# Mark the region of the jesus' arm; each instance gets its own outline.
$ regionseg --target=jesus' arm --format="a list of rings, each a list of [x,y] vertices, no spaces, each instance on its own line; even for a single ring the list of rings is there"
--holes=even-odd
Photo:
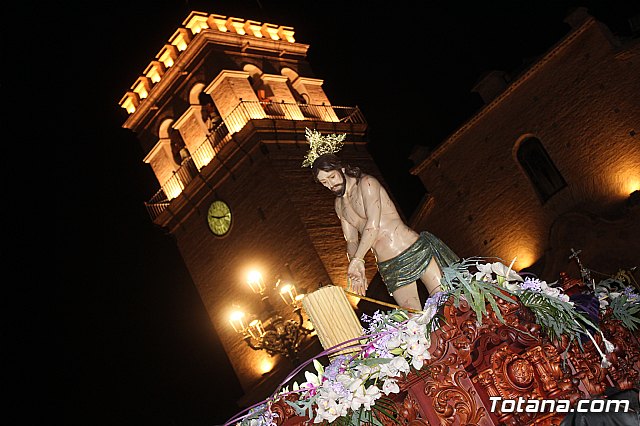
[[[366,221],[359,240],[358,246],[350,262],[348,270],[349,276],[358,277],[362,277],[363,286],[361,295],[364,295],[368,286],[365,274],[364,256],[370,250],[377,239],[380,228],[381,208],[381,197],[380,193],[381,187],[378,181],[372,176],[364,175],[360,182],[359,186],[364,206]]]

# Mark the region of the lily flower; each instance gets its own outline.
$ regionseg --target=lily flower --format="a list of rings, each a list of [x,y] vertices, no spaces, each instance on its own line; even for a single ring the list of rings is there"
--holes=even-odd
[[[375,401],[381,397],[381,392],[379,388],[375,385],[371,385],[365,390],[363,386],[362,386],[357,389],[351,402],[351,409],[356,410],[363,406],[366,410],[370,410]]]
[[[388,378],[383,382],[382,391],[385,395],[389,395],[391,393],[399,393],[400,390],[395,378]]]
[[[515,272],[507,266],[499,262],[495,262],[490,265],[492,270],[498,277],[502,277],[508,281],[523,281],[522,277]]]
[[[476,267],[478,271],[474,275],[476,281],[492,281],[493,277],[492,276],[492,264],[488,263],[481,265],[478,263],[476,263]]]
[[[348,412],[348,407],[344,404],[339,404],[335,399],[331,398],[324,397],[320,397],[316,400],[317,404],[317,413],[314,419],[314,423],[320,423],[326,420],[332,422],[338,418],[347,414]]]

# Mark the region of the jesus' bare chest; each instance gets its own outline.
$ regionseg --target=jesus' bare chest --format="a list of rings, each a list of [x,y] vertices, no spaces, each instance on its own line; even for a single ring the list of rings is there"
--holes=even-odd
[[[356,228],[361,233],[366,223],[366,214],[363,202],[362,197],[358,191],[353,191],[356,192],[338,200],[338,206],[340,217]]]

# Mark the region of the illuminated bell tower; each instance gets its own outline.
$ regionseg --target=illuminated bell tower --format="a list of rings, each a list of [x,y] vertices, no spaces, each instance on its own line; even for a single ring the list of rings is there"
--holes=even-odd
[[[172,235],[202,299],[245,394],[239,404],[244,407],[267,396],[294,367],[289,358],[253,348],[230,326],[229,315],[233,309],[240,308],[247,312],[264,313],[266,306],[286,318],[297,317],[278,296],[269,297],[267,306],[246,284],[248,272],[252,269],[260,270],[266,288],[264,297],[274,284],[290,280],[300,293],[312,292],[322,285],[346,285],[346,245],[334,208],[334,196],[313,180],[309,168],[300,167],[308,148],[304,129],[315,129],[323,133],[346,133],[345,145],[340,154],[344,162],[354,164],[383,181],[378,169],[366,149],[366,121],[358,108],[332,105],[322,87],[323,81],[314,76],[306,57],[309,46],[295,41],[293,28],[289,27],[194,11],[171,36],[119,102],[129,115],[123,126],[135,133],[145,153],[144,162],[151,167],[161,188],[146,204],[151,220]],[[300,359],[304,360],[322,349],[312,334],[300,348]],[[376,273],[373,256],[369,253],[367,260],[369,279]]]

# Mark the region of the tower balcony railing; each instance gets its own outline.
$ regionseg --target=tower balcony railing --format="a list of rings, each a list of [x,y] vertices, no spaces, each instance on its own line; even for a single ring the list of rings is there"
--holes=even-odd
[[[264,119],[287,120],[301,120],[363,124],[367,122],[358,107],[350,107],[327,105],[321,105],[251,101],[240,101],[238,105],[214,128],[207,135],[205,139],[181,164],[155,194],[145,205],[152,220],[154,220],[168,208],[170,204],[198,174],[202,169],[210,163],[227,143],[232,140],[232,136],[243,129],[249,121]]]

